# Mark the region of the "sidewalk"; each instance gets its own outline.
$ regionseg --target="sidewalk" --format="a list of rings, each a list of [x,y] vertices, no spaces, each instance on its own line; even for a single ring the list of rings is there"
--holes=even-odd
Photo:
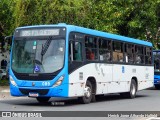
[[[12,97],[10,94],[10,91],[9,86],[0,86],[0,100],[3,100],[8,99]]]

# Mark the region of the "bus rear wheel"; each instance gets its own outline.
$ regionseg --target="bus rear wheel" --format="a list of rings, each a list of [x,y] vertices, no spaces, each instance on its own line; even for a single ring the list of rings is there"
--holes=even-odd
[[[86,84],[85,89],[84,96],[79,98],[80,102],[84,104],[87,104],[91,102],[93,95],[92,96],[93,91],[91,82],[89,81],[87,81]]]
[[[39,103],[47,103],[49,101],[50,97],[38,97],[36,98]]]
[[[127,98],[131,98],[132,99],[136,97],[137,87],[137,85],[134,79],[132,79],[130,87],[130,91],[125,93],[120,93],[121,96]]]

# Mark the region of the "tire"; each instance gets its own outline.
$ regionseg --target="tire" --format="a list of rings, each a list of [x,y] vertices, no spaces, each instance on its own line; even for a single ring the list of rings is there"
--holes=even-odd
[[[49,101],[50,97],[38,97],[36,98],[39,103],[47,103]]]
[[[130,91],[125,93],[120,93],[121,96],[125,98],[129,98],[132,99],[136,97],[137,87],[137,85],[134,79],[132,79],[130,87]]]
[[[93,94],[92,85],[90,81],[87,81],[86,83],[84,96],[79,98],[80,102],[84,104],[87,104],[91,102],[92,100],[92,96],[94,99],[92,92]]]
[[[160,90],[160,85],[154,85],[155,87],[155,89]]]

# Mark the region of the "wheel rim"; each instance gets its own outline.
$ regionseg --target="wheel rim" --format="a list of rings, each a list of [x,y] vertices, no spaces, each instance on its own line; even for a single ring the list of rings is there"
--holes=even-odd
[[[86,86],[85,89],[85,93],[84,94],[86,98],[89,98],[91,95],[91,88],[88,86]]]

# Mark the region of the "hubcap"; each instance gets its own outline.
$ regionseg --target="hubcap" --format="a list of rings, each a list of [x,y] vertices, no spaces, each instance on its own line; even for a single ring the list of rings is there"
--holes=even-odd
[[[87,86],[85,88],[85,94],[84,92],[85,97],[89,98],[91,95],[91,88]]]

